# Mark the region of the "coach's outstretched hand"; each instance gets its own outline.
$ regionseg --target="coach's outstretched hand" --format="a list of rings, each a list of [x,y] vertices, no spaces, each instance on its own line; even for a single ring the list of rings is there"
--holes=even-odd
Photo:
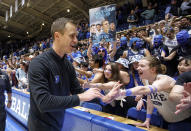
[[[103,96],[100,92],[101,90],[97,88],[91,88],[89,89],[83,93],[79,94],[78,94],[80,101],[89,101],[95,98],[101,98],[102,100]]]

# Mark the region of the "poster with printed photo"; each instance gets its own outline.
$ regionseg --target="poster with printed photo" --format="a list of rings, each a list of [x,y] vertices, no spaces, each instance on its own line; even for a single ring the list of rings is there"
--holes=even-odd
[[[99,43],[101,41],[106,42],[110,42],[115,41],[116,29],[116,5],[114,4],[110,5],[104,6],[101,7],[95,8],[89,10],[90,22],[90,36],[92,40],[93,43]]]

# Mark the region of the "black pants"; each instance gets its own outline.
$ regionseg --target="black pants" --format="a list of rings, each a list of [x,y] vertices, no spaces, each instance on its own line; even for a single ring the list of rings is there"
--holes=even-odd
[[[123,102],[123,107],[120,106],[121,101],[117,100],[115,102],[115,106],[113,107],[109,104],[107,104],[107,105],[103,107],[103,112],[104,112],[116,115],[123,117],[127,117],[127,113],[129,108],[134,107],[136,107],[137,103],[135,100],[136,99],[132,96],[128,96],[125,98],[126,102]]]
[[[131,96],[128,96],[125,98],[126,102],[123,102],[123,107],[120,106],[121,101],[116,101],[116,105],[115,114],[122,117],[127,117],[127,113],[129,109],[129,108],[134,107],[136,107],[137,103],[135,100],[135,97]]]
[[[0,131],[5,131],[6,119],[6,113],[4,105],[2,108],[0,105]]]

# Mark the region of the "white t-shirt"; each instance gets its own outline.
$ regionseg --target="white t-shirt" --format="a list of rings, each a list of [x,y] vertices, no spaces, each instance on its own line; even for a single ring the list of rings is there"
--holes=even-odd
[[[164,46],[165,44],[168,48],[169,52],[170,53],[172,49],[178,45],[178,43],[176,37],[174,39],[170,39],[167,37],[165,37]]]
[[[177,103],[173,101],[171,101],[168,97],[170,92],[165,91],[161,91],[159,92],[158,92],[150,94],[151,100],[155,108],[157,108],[157,109],[159,113],[167,122],[171,122],[171,123],[175,122],[179,122],[188,118],[191,116],[191,110],[189,109],[186,110],[176,115],[175,113],[176,109],[176,105],[180,103]],[[162,76],[164,75],[159,75],[158,74],[157,79]],[[174,79],[170,77],[169,77],[169,79]]]

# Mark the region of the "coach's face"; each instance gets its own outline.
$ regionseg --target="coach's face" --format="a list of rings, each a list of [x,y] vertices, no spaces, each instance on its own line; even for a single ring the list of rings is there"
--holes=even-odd
[[[77,30],[75,25],[71,23],[67,23],[66,25],[63,33],[59,33],[57,38],[59,47],[63,52],[67,54],[67,53],[71,53],[74,49],[75,51],[76,46],[78,42],[77,37]]]

